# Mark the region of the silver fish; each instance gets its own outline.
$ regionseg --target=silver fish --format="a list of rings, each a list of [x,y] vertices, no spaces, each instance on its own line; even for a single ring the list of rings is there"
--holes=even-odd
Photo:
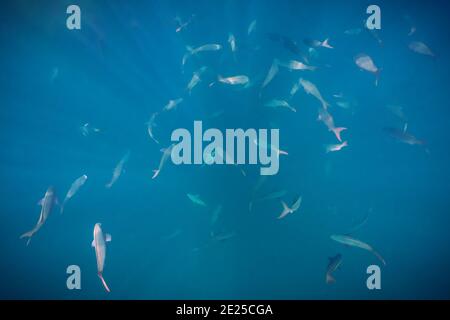
[[[249,79],[248,76],[244,75],[241,75],[224,78],[223,77],[219,75],[218,77],[218,81],[226,84],[233,85],[245,85],[249,83]]]
[[[188,85],[186,86],[190,96],[192,90],[201,80],[201,76],[207,69],[206,65],[200,68],[200,69],[193,73],[193,75]]]
[[[348,142],[346,141],[343,142],[339,144],[330,144],[325,146],[325,148],[327,153],[332,152],[340,151],[343,148],[348,146]]]
[[[230,45],[231,51],[234,53],[237,49],[236,44],[236,40],[233,34],[230,33],[228,37],[228,42]]]
[[[274,59],[272,64],[264,81],[261,87],[261,89],[267,86],[273,79],[278,72],[279,70],[278,64],[279,66],[279,61],[278,59]]]
[[[44,224],[48,218],[55,204],[59,204],[58,200],[55,193],[54,189],[51,185],[47,190],[43,199],[40,200],[38,204],[41,206],[41,210],[39,218],[37,223],[33,229],[21,235],[19,239],[28,238],[27,243],[27,247],[30,242],[32,237]]]
[[[64,200],[61,206],[61,208],[60,210],[62,214],[65,206],[65,205],[69,199],[71,199],[78,191],[80,187],[84,185],[84,184],[88,178],[87,175],[83,174],[83,175],[75,180],[72,184],[66,195]]]
[[[289,105],[289,103],[284,100],[273,99],[265,103],[264,107],[277,108],[286,108],[294,112],[296,112],[296,109],[293,107]]]
[[[255,20],[257,19],[253,20],[250,24],[248,28],[247,33],[249,35],[254,32],[255,28],[256,28],[256,24],[257,20]]]
[[[183,56],[182,63],[183,67],[186,63],[188,58],[201,52],[212,51],[218,51],[222,49],[222,46],[219,44],[206,44],[199,47],[195,48],[188,46],[186,48],[188,52]]]
[[[435,55],[429,48],[429,47],[422,42],[414,41],[409,44],[409,49],[416,53],[433,57],[434,59]]]
[[[94,227],[93,236],[92,246],[95,250],[97,265],[98,276],[101,280],[104,287],[107,292],[111,292],[103,277],[103,271],[105,263],[106,253],[106,243],[111,241],[111,234],[103,234],[101,227],[101,223],[96,223]]]
[[[206,207],[207,206],[205,202],[202,200],[198,194],[189,194],[188,192],[187,196],[193,203],[198,205]]]
[[[302,197],[300,195],[294,202],[290,208],[284,201],[281,201],[282,207],[283,205],[283,210],[279,216],[278,219],[282,219],[283,218],[289,214],[293,213],[299,209],[301,205],[302,201]]]
[[[156,112],[152,114],[148,122],[146,123],[147,127],[147,131],[151,139],[158,144],[159,144],[159,141],[154,137],[153,128],[157,126],[155,122],[155,120],[156,116],[160,113]]]
[[[291,60],[289,61],[284,63],[280,63],[280,65],[289,69],[290,70],[306,70],[313,71],[317,68],[315,67],[306,65],[301,62],[295,60]]]
[[[386,265],[386,263],[382,256],[377,252],[369,245],[357,239],[344,235],[331,235],[331,239],[338,242],[346,245],[360,248],[368,251],[373,253],[383,264],[384,265]]]
[[[116,166],[113,172],[113,174],[111,180],[107,185],[106,183],[106,188],[111,188],[113,185],[118,179],[121,176],[124,166],[128,160],[130,155],[130,151],[127,151],[127,152],[122,158]]]
[[[311,82],[307,80],[300,78],[299,81],[300,85],[301,85],[307,94],[310,94],[320,101],[324,110],[328,109],[329,103],[325,101],[323,97],[321,95],[317,87]]]
[[[380,71],[375,64],[370,56],[367,55],[362,53],[356,56],[355,55],[354,61],[357,66],[361,69],[369,72],[374,74],[376,77],[375,85],[377,86],[378,84]]]
[[[152,179],[155,179],[159,174],[168,158],[171,156],[172,149],[174,145],[174,143],[167,148],[164,148],[160,150],[163,154],[162,155],[158,169],[153,170],[153,174]]]
[[[179,104],[183,102],[183,98],[179,98],[177,99],[169,100],[169,102],[164,106],[163,110],[165,111],[169,111],[176,108]]]
[[[341,142],[341,132],[345,130],[347,130],[347,128],[343,127],[337,127],[335,126],[333,117],[331,115],[326,109],[321,108],[320,107],[319,112],[318,120],[323,122],[327,127],[329,131],[333,132],[338,140]]]

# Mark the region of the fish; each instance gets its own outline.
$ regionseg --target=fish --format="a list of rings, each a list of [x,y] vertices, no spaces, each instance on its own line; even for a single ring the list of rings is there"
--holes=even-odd
[[[341,136],[341,132],[345,130],[347,130],[347,128],[343,127],[335,127],[334,120],[331,115],[326,109],[321,108],[320,107],[319,112],[318,120],[323,122],[331,132],[333,132],[338,140],[342,143]]]
[[[172,149],[174,145],[174,143],[167,148],[164,148],[160,150],[163,154],[162,155],[158,169],[153,170],[153,174],[152,179],[155,179],[159,174],[168,158],[171,156]]]
[[[157,126],[155,122],[155,120],[156,116],[160,113],[156,112],[152,114],[149,120],[146,124],[147,126],[147,130],[148,134],[152,140],[158,144],[159,144],[159,141],[154,137],[153,128]]]
[[[323,97],[321,95],[318,89],[314,84],[309,81],[302,78],[300,78],[299,81],[299,83],[303,88],[307,94],[310,94],[320,101],[322,105],[322,107],[325,111],[328,108],[329,104],[329,103],[325,101]]]
[[[223,78],[220,74],[218,77],[218,80],[219,82],[231,85],[245,85],[249,83],[249,79],[248,76],[244,75],[241,75]]]
[[[91,127],[92,126],[88,123],[86,123],[80,127],[81,134],[86,137],[87,136],[92,132],[98,133],[99,131],[100,133],[100,129]]]
[[[295,60],[291,60],[285,63],[279,63],[279,65],[287,68],[292,71],[293,70],[307,70],[312,71],[316,70],[316,67],[306,65],[301,62]]]
[[[230,33],[228,37],[228,42],[230,45],[231,51],[234,53],[237,49],[236,44],[236,40],[233,34]]]
[[[368,251],[373,253],[383,264],[383,265],[387,265],[383,257],[369,245],[359,240],[346,235],[337,235],[335,234],[330,236],[331,239],[338,242],[348,246],[357,247]]]
[[[389,127],[385,127],[384,130],[386,132],[392,137],[396,139],[401,142],[411,145],[425,145],[425,141],[423,140],[418,139],[414,136],[406,132],[405,128],[402,130],[395,128]]]
[[[106,188],[111,188],[121,175],[123,170],[124,166],[128,160],[130,156],[130,151],[127,151],[125,155],[124,155],[116,166],[114,170],[113,169],[113,174],[110,182],[105,185]]]
[[[194,204],[198,204],[197,205],[206,207],[207,206],[206,203],[202,200],[198,194],[192,194],[188,193],[187,196]]]
[[[96,256],[97,268],[98,275],[106,291],[111,292],[103,277],[103,271],[105,263],[106,253],[106,242],[110,242],[112,239],[111,235],[107,233],[104,235],[101,227],[101,223],[96,223],[94,227],[93,236],[93,240],[91,244],[95,251]]]
[[[254,31],[256,27],[257,20],[256,19],[252,21],[249,26],[247,30],[247,35],[249,35],[254,32]]]
[[[265,103],[264,107],[276,108],[280,108],[278,107],[285,108],[286,108],[294,112],[296,112],[296,109],[293,107],[289,105],[289,103],[284,100],[273,99]]]
[[[306,46],[313,48],[323,47],[326,48],[332,49],[335,47],[332,47],[329,43],[329,39],[325,39],[324,41],[315,40],[311,39],[306,39],[303,41]]]
[[[335,283],[336,280],[335,279],[332,274],[339,268],[342,262],[342,258],[341,254],[337,254],[336,256],[327,258],[329,261],[326,270],[326,283],[328,284]]]
[[[26,245],[28,246],[33,236],[44,224],[48,218],[55,204],[58,205],[59,203],[54,190],[53,186],[50,186],[47,190],[44,196],[38,203],[41,207],[41,210],[39,218],[34,228],[20,236],[20,239],[28,238]]]
[[[298,210],[300,207],[302,202],[302,198],[300,195],[294,202],[290,208],[284,201],[281,201],[282,207],[283,205],[283,210],[279,216],[278,219],[282,219],[283,218],[289,214],[291,214]]]
[[[196,48],[189,46],[186,47],[187,51],[187,53],[183,56],[182,63],[183,67],[186,63],[188,58],[201,52],[214,51],[218,51],[222,49],[222,46],[219,44],[206,44]]]
[[[299,82],[298,81],[294,83],[291,89],[289,94],[291,99],[296,93],[297,93],[300,88],[300,86],[301,86]]]
[[[435,57],[435,55],[427,45],[422,42],[417,41],[413,41],[408,45],[409,49],[416,53],[433,57],[434,59]]]
[[[223,233],[219,234],[215,234],[214,232],[211,232],[211,236],[213,239],[213,240],[222,242],[223,241],[228,240],[236,236],[236,232],[232,231],[234,232]]]
[[[177,17],[175,17],[175,21],[178,23],[178,27],[176,29],[176,33],[178,33],[180,32],[188,26],[192,21],[195,16],[196,15],[191,15],[191,16],[186,22],[182,22],[181,18]]]
[[[194,72],[192,77],[190,81],[187,86],[186,90],[188,90],[190,96],[192,90],[201,80],[201,76],[207,69],[207,67],[205,65],[198,70]]]
[[[348,142],[346,141],[345,141],[340,144],[332,144],[326,145],[326,153],[339,151],[343,148],[348,146]]]
[[[179,104],[183,102],[183,98],[179,98],[177,99],[169,100],[169,102],[164,106],[163,111],[169,111],[176,108]]]
[[[346,109],[352,109],[358,105],[358,103],[356,99],[352,98],[347,98],[341,93],[339,94],[334,94],[333,96],[337,101],[334,103],[341,108]]]
[[[417,30],[416,27],[413,26],[410,28],[410,32],[409,30],[408,36],[411,36],[416,33]]]
[[[211,220],[211,226],[214,226],[217,222],[219,218],[223,208],[222,205],[219,204],[214,210],[212,213]]]
[[[54,83],[54,82],[58,76],[59,74],[59,69],[56,67],[55,66],[52,70],[52,73],[50,78],[50,82],[53,83]]]
[[[374,74],[376,76],[375,85],[376,87],[378,84],[380,71],[374,63],[371,57],[363,53],[361,53],[354,57],[354,61],[357,66],[362,70],[364,70]]]
[[[279,62],[279,60],[278,59],[274,59],[266,77],[261,87],[261,89],[262,89],[268,85],[273,79],[279,71],[279,66],[278,68]]]
[[[72,198],[78,191],[80,187],[84,185],[84,184],[88,178],[86,174],[83,174],[83,175],[75,180],[72,184],[66,195],[64,200],[61,206],[60,211],[62,214],[64,209],[64,208],[68,200]]]
[[[287,193],[287,191],[285,190],[280,190],[278,191],[272,192],[264,196],[255,199],[250,201],[249,206],[249,211],[252,211],[253,204],[257,202],[260,202],[270,200],[278,199],[284,197]]]

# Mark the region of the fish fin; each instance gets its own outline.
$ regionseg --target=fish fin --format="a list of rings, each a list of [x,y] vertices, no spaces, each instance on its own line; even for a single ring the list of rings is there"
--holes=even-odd
[[[161,147],[160,152],[164,153],[167,149],[168,148],[162,148]]]
[[[111,242],[112,241],[112,237],[111,234],[107,233],[105,235],[105,241],[107,242]]]
[[[329,39],[325,39],[322,43],[322,46],[326,48],[332,49],[335,47],[333,47],[330,45],[329,45],[328,41],[329,43]]]
[[[289,155],[287,151],[281,150],[279,150],[278,153],[278,155]]]
[[[279,217],[277,218],[280,219],[281,219],[285,217],[290,211],[291,210],[284,201],[281,201],[282,207],[283,205],[283,210]]]
[[[26,245],[28,246],[34,233],[33,231],[28,231],[30,232],[27,232],[21,235],[20,238],[20,239],[27,238],[28,238]]]
[[[154,173],[152,177],[152,179],[154,179],[159,175],[160,171],[161,170],[153,170],[153,174]]]
[[[341,136],[340,135],[342,131],[347,130],[347,128],[343,127],[337,127],[339,128],[335,128],[331,131],[333,131],[337,139],[341,142],[342,142]]]
[[[102,273],[98,273],[98,275],[101,280],[103,285],[107,292],[110,292],[110,290],[104,279],[102,275]]]
[[[326,275],[326,283],[328,284],[332,284],[336,282],[335,278],[330,274],[328,272]]]
[[[193,47],[189,46],[186,46],[186,50],[191,54],[192,54],[194,50]]]
[[[92,245],[90,246],[95,248],[95,240],[92,240],[91,244]]]
[[[43,198],[39,200],[37,204],[37,205],[42,206],[44,202],[44,198]]]

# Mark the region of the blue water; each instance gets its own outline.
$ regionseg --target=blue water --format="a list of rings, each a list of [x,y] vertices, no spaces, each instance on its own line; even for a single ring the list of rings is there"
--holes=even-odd
[[[450,152],[448,96],[450,79],[448,6],[441,1],[377,1],[382,13],[382,29],[378,31],[383,46],[366,30],[357,35],[346,35],[343,31],[361,27],[369,1],[225,1],[77,1],[81,9],[81,30],[66,29],[66,7],[74,1],[13,1],[1,4],[0,115],[0,180],[3,186],[0,195],[0,298],[113,299],[430,299],[450,298],[449,204]],[[282,189],[288,192],[282,199],[289,203],[301,194],[303,201],[300,210],[281,220],[276,219],[282,210],[279,199],[255,203],[251,212],[247,208],[260,178],[258,165],[242,165],[246,177],[237,166],[175,166],[169,161],[155,180],[150,179],[161,158],[160,149],[169,145],[171,131],[179,127],[192,130],[193,120],[203,120],[204,128],[280,128],[280,148],[290,153],[280,156],[280,172],[267,178],[257,192],[257,197]],[[300,76],[314,83],[328,102],[337,126],[349,127],[342,135],[350,146],[336,153],[325,153],[324,145],[338,141],[316,117],[320,103],[301,88],[289,102],[297,111],[265,109],[262,103],[273,98],[288,98],[290,88]],[[267,33],[276,33],[296,41],[303,53],[308,54],[303,39],[329,39],[335,49],[319,48],[309,64],[319,67],[315,72],[282,70],[264,90],[259,88],[274,58],[304,60],[267,37]],[[41,213],[37,203],[51,184],[62,201],[72,182],[83,174],[89,175],[86,183],[68,203],[62,216],[56,207],[28,245],[19,236],[33,227]],[[97,275],[95,251],[91,246],[93,227],[100,221],[104,232],[111,233],[113,241],[108,243],[104,275],[112,293],[106,293]],[[407,117],[408,132],[427,142],[425,146],[403,144],[386,134],[383,127],[403,128],[405,122],[391,112],[387,105],[401,105]],[[345,246],[330,239],[331,234],[346,234],[367,218],[365,223],[350,235],[372,245],[388,263],[384,267],[370,252]],[[359,53],[367,53],[382,70],[377,88],[371,73],[359,71],[352,58]],[[208,87],[218,73],[227,76],[247,74],[254,85],[243,89],[218,84]],[[188,44],[195,47],[208,43],[221,43],[222,51],[202,53],[180,66]],[[374,263],[381,266],[381,290],[366,289],[366,268]],[[343,263],[335,273],[336,283],[327,286],[324,276],[329,257],[342,253]],[[81,268],[81,290],[66,289],[66,267],[75,264]],[[110,189],[105,188],[118,161],[130,149],[130,157],[120,178]],[[194,72],[204,65],[211,70],[189,96],[185,89]],[[410,41],[424,41],[436,55],[435,59],[408,50]],[[145,124],[153,112],[160,112],[154,132],[159,145],[150,139]],[[349,109],[339,108],[333,95],[341,92],[353,103]],[[161,112],[169,99],[185,98],[175,111]],[[187,28],[176,34],[176,15],[186,22],[193,13],[195,17]],[[238,50],[233,57],[227,42],[229,32],[235,34]],[[208,207],[197,206],[188,199],[187,193],[200,195]],[[83,137],[79,128],[86,123],[101,130]],[[211,223],[212,213],[219,204],[224,208],[216,224]],[[248,37],[246,28],[256,18],[255,31]],[[214,235],[236,235],[224,241],[215,241]],[[408,37],[411,25],[417,27],[416,33]]]

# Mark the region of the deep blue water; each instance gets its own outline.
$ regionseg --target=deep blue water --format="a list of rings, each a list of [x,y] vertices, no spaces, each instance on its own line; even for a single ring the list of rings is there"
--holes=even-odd
[[[81,8],[81,30],[66,29],[66,7],[74,1],[9,1],[1,4],[0,115],[0,177],[2,184],[0,196],[0,298],[113,299],[421,299],[450,298],[449,138],[450,116],[448,100],[450,75],[448,6],[442,1],[377,1],[382,13],[382,29],[377,32],[382,45],[366,30],[357,35],[346,35],[344,31],[361,27],[370,1],[249,1],[75,1]],[[260,178],[258,165],[242,165],[245,175],[235,166],[166,165],[156,179],[150,179],[161,158],[160,149],[169,145],[171,131],[177,128],[192,128],[194,120],[203,120],[204,128],[280,128],[280,148],[290,153],[280,156],[280,172],[267,178],[256,193],[258,197],[280,189],[288,192],[282,199],[289,203],[301,194],[303,200],[299,210],[278,221],[282,207],[279,199],[256,202],[249,213],[249,202]],[[286,109],[272,110],[263,107],[265,100],[285,98],[300,76],[317,85],[337,125],[349,128],[342,135],[350,146],[334,153],[326,153],[323,146],[338,141],[317,119],[318,101],[301,88],[289,103],[297,109],[296,114]],[[335,49],[318,48],[308,64],[318,66],[316,71],[289,71],[282,69],[265,89],[260,88],[273,59],[306,61],[267,37],[268,32],[291,38],[307,56],[304,39],[330,40]],[[41,213],[37,203],[51,184],[62,201],[72,182],[84,173],[89,180],[67,204],[63,215],[56,207],[28,245],[19,236],[33,227]],[[331,234],[346,234],[367,218],[365,223],[350,235],[372,245],[388,262],[381,269],[381,290],[366,289],[366,266],[381,263],[370,252],[345,246],[330,239]],[[101,221],[104,231],[112,234],[113,241],[108,243],[104,276],[112,291],[106,294],[97,275],[94,249],[90,246],[94,224]],[[403,144],[386,134],[383,127],[403,128],[406,121],[409,133],[427,142],[425,146]],[[360,71],[352,59],[359,53],[367,53],[381,70],[378,87],[372,74]],[[243,89],[218,84],[208,87],[217,76],[248,75],[253,85]],[[211,42],[224,46],[219,52],[205,52],[189,59],[183,70],[181,63],[187,45],[196,47]],[[329,285],[324,282],[328,257],[341,253],[344,261],[335,273],[336,283]],[[82,290],[66,289],[66,267],[73,264],[80,266]],[[105,188],[118,161],[130,149],[130,157],[120,178],[110,189]],[[189,96],[185,89],[192,76],[202,65],[210,69]],[[436,55],[435,59],[408,50],[410,41],[423,41]],[[150,139],[145,124],[153,112],[160,112],[154,132],[159,145]],[[337,106],[334,95],[342,92],[352,104],[348,110]],[[183,31],[176,33],[176,15],[186,22],[193,13],[195,17]],[[175,110],[161,112],[169,99],[185,98]],[[407,119],[400,119],[389,110],[388,105],[402,105]],[[101,130],[83,137],[79,128],[86,122]],[[200,195],[207,207],[197,206],[188,199],[187,193]],[[230,32],[235,35],[238,49],[233,57],[227,39]],[[211,224],[212,213],[219,204],[224,208],[216,223]],[[236,235],[225,241],[215,240],[214,235]],[[256,19],[255,31],[247,36],[247,27]],[[412,25],[418,30],[408,37]]]

